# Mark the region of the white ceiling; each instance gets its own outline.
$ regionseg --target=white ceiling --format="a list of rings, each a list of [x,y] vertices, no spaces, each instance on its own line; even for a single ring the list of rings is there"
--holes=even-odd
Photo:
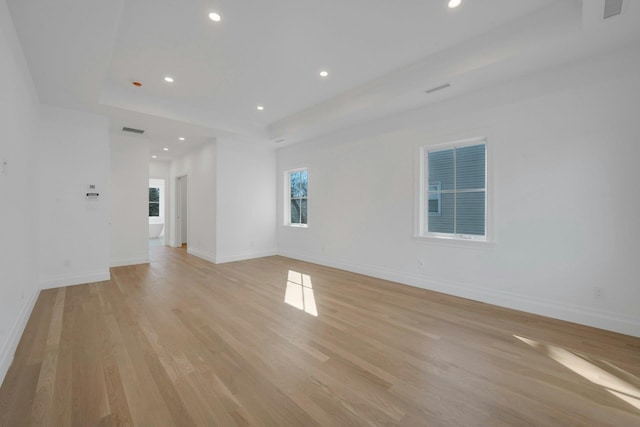
[[[458,9],[448,9],[446,0],[324,0],[320,2],[302,0],[7,0],[35,83],[42,102],[107,114],[114,132],[125,126],[143,128],[152,144],[152,152],[167,160],[182,155],[195,145],[226,134],[268,145],[283,137],[288,144],[387,115],[433,103],[465,92],[639,40],[640,31],[640,4],[626,0],[623,15],[602,21],[603,0],[464,0]],[[448,89],[427,96],[424,90],[449,82]],[[206,15],[213,10],[223,15],[220,23],[211,22]],[[324,68],[331,73],[325,80],[317,74]],[[176,79],[172,85],[163,81],[166,74]],[[143,87],[133,87],[132,81],[142,81]],[[188,140],[179,144],[177,136],[185,136]],[[257,104],[264,105],[265,111],[256,111]],[[161,150],[171,144],[169,153]]]

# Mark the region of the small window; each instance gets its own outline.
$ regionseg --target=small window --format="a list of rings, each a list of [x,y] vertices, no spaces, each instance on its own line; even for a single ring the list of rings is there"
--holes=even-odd
[[[486,240],[487,234],[487,180],[486,141],[482,139],[475,139],[470,141],[448,144],[436,147],[422,147],[421,152],[421,162],[420,229],[420,236],[446,237],[461,239]]]
[[[160,217],[160,188],[149,187],[149,217]]]
[[[286,171],[286,191],[287,195],[285,211],[286,220],[284,224],[296,226],[306,226],[308,217],[308,177],[306,169]]]

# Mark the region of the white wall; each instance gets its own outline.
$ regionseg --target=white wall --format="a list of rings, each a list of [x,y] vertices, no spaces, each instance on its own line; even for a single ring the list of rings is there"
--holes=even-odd
[[[109,279],[109,231],[108,227],[109,205],[109,136],[107,118],[98,115],[43,105],[41,111],[41,122],[38,139],[39,149],[38,161],[39,177],[39,232],[40,278],[42,288],[87,283]],[[90,184],[96,185],[96,190],[100,195],[97,200],[88,200],[86,196]]]
[[[171,246],[178,246],[174,232],[176,213],[175,188],[177,176],[188,175],[188,209],[189,223],[188,252],[215,263],[219,263],[276,254],[275,209],[276,183],[273,173],[275,169],[275,151],[242,141],[233,140],[225,137],[196,149],[183,158],[171,163],[169,186],[169,208],[172,228],[168,232]]]
[[[167,186],[169,190],[169,215],[171,226],[168,231],[170,246],[180,246],[176,239],[175,226],[174,222],[176,218],[176,179],[181,176],[188,175],[188,202],[189,222],[188,251],[203,258],[215,262],[216,250],[216,171],[217,151],[215,141],[203,145],[182,158],[171,163],[169,181]]]
[[[276,253],[275,214],[276,181],[273,175],[276,164],[276,156],[274,150],[243,142],[220,138],[218,142],[217,215],[217,263],[272,255]]]
[[[37,278],[38,264],[36,241],[37,194],[36,146],[38,111],[38,100],[5,1],[0,0],[0,127],[2,134],[0,141],[0,385],[12,361],[14,353],[38,294],[39,287]],[[6,161],[7,165],[4,173],[1,165]]]
[[[451,294],[640,336],[640,297],[638,252],[640,196],[639,190],[640,128],[640,49],[634,48],[522,79],[432,106],[290,147],[278,150],[278,240],[281,254]],[[491,158],[495,246],[449,245],[412,239],[414,219],[416,145],[445,142],[471,136],[487,136]],[[309,172],[309,229],[283,227],[283,171],[307,165]],[[604,298],[594,298],[594,287],[604,288]]]
[[[166,181],[168,180],[170,173],[170,162],[165,161],[153,160],[149,160],[149,178],[158,179],[163,179]]]
[[[146,138],[115,134],[111,133],[110,138],[110,177],[109,181],[110,193],[109,215],[110,229],[110,267],[121,266],[145,263],[149,262],[148,243],[148,198],[149,176],[149,143]]]
[[[170,162],[164,161],[151,160],[149,163],[149,179],[160,179],[164,180],[165,187],[163,195],[160,196],[164,198],[164,210],[162,214],[165,225],[165,233],[167,233],[167,226],[170,225],[168,220],[169,212],[169,206],[168,202],[169,198],[169,190],[170,168]]]

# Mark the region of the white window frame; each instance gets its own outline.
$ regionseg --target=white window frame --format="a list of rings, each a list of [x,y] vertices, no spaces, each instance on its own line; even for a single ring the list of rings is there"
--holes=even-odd
[[[309,186],[308,182],[309,176],[309,172],[307,167],[298,167],[300,168],[291,169],[284,171],[284,225],[286,226],[298,228],[308,228],[309,220]],[[299,172],[304,170],[307,174],[307,195],[305,198],[307,201],[307,224],[297,223],[291,223],[291,174],[294,173]]]
[[[149,187],[149,190],[153,189],[157,189],[158,191],[158,202],[154,202],[149,199],[148,202],[148,208],[150,208],[150,205],[153,204],[157,204],[158,206],[158,215],[156,216],[148,215],[150,219],[151,218],[159,218],[161,217],[160,200],[160,188],[158,187]]]
[[[417,177],[416,216],[414,238],[430,241],[437,241],[451,243],[489,244],[494,245],[492,221],[492,188],[491,175],[492,167],[490,153],[490,147],[486,136],[460,139],[440,144],[425,144],[417,147],[417,164],[418,172]],[[485,235],[481,236],[460,234],[428,232],[428,211],[426,203],[428,199],[428,164],[426,155],[431,152],[476,145],[485,144]]]
[[[160,178],[149,178],[149,188],[159,188],[159,203],[158,201],[159,209],[159,216],[149,216],[148,218],[155,220],[163,220],[165,215],[164,209],[165,187],[165,180]],[[153,202],[148,201],[148,205]]]

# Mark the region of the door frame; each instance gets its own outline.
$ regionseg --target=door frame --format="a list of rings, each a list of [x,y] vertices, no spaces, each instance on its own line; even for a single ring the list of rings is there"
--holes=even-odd
[[[182,247],[183,236],[182,229],[182,220],[181,216],[182,200],[185,195],[187,202],[186,210],[187,234],[186,238],[188,246],[188,237],[190,224],[189,217],[189,185],[188,174],[183,174],[175,177],[175,183],[176,192],[175,203],[175,210],[176,214],[174,223],[175,227],[175,247]],[[185,192],[187,194],[183,194],[181,187],[181,179],[186,179]]]

